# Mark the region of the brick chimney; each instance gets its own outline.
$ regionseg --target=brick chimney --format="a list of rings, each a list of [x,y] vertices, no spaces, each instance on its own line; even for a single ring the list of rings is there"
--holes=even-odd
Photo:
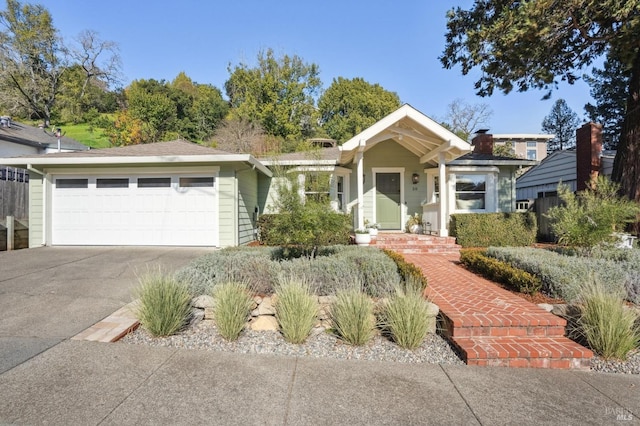
[[[576,164],[577,190],[580,191],[586,189],[589,183],[595,180],[599,173],[601,165],[602,137],[602,125],[594,123],[586,123],[580,128],[576,130]]]
[[[472,144],[474,147],[474,153],[486,154],[493,155],[493,147],[494,143],[492,134],[488,133],[488,129],[482,129],[478,131],[472,140]]]

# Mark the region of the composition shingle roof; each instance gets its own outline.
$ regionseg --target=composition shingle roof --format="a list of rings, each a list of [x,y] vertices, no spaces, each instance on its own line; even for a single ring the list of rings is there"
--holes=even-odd
[[[51,145],[57,145],[57,138],[49,132],[45,132],[44,129],[12,121],[10,127],[0,127],[0,140],[24,145],[37,147],[43,149]],[[65,136],[61,136],[61,146],[63,149],[86,150],[89,148],[75,140]]]
[[[136,157],[159,156],[174,156],[197,155],[234,155],[234,154],[224,151],[204,146],[184,140],[175,140],[173,141],[161,142],[100,149],[93,149],[88,151],[68,153],[54,153],[47,155],[51,157]]]

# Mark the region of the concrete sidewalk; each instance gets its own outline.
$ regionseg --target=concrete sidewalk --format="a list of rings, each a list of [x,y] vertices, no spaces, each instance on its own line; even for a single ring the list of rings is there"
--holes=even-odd
[[[0,375],[0,424],[92,424],[266,424],[270,425],[343,424],[355,425],[386,424],[552,424],[575,425],[637,424],[640,413],[640,377],[580,372],[457,366],[425,365],[243,355],[199,350],[156,348],[118,343],[98,343],[66,340],[36,357]]]

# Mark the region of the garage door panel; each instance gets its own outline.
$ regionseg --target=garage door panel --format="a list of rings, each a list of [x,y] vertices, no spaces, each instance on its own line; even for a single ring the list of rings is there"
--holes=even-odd
[[[171,187],[137,187],[135,176],[129,177],[128,187],[104,187],[105,180],[96,185],[96,179],[90,178],[87,187],[73,188],[58,188],[55,182],[66,177],[54,178],[52,212],[52,243],[62,245],[168,245],[213,246],[217,243],[216,215],[217,195],[213,187],[196,187],[178,188],[179,176],[174,174],[171,178]],[[114,179],[105,184],[117,185],[122,183]],[[69,180],[66,185],[71,186],[75,183]],[[146,178],[147,184],[156,182]]]

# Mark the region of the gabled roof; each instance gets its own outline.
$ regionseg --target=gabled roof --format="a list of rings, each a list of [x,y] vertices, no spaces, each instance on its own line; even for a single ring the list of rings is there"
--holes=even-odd
[[[28,125],[12,121],[9,127],[0,127],[0,140],[7,142],[39,148],[43,150],[49,146],[57,146],[57,138],[46,132],[41,128]],[[89,148],[75,140],[64,136],[61,136],[61,149],[80,151],[81,150],[88,150]]]
[[[405,148],[420,158],[421,163],[434,165],[438,163],[439,153],[444,154],[446,162],[452,160],[470,151],[471,145],[407,103],[398,109],[347,141],[340,148],[341,152],[340,161],[343,165],[354,160],[357,150],[367,150],[381,142],[392,139]]]
[[[42,166],[113,165],[160,164],[205,164],[227,162],[245,162],[256,168],[266,175],[271,176],[272,172],[250,154],[236,154],[207,147],[183,140],[175,140],[173,141],[92,150],[79,152],[68,152],[34,156],[24,156],[2,159],[0,163],[13,166]]]

